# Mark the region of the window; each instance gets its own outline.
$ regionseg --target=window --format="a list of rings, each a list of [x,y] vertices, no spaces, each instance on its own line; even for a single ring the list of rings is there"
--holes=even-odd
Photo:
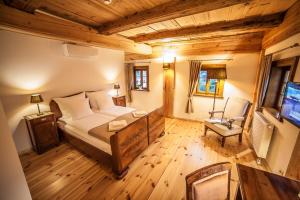
[[[149,67],[147,66],[135,66],[134,69],[134,89],[137,90],[145,91],[149,91]]]
[[[286,85],[288,81],[292,81],[294,76],[296,67],[298,62],[298,57],[293,57],[295,58],[281,59],[283,60],[273,61],[272,64],[271,69],[269,77],[269,81],[267,89],[265,98],[263,104],[264,107],[273,114],[280,112],[283,101]]]
[[[224,80],[226,77],[226,66],[224,65],[203,65],[199,75],[199,79],[198,81],[195,95],[202,96],[206,96],[210,97],[214,96],[215,90],[216,92],[216,97],[223,97],[224,84]]]

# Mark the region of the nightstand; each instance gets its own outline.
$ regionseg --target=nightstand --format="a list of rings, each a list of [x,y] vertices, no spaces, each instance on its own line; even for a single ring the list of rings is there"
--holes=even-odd
[[[29,134],[34,151],[35,151],[39,154],[40,154],[55,146],[59,145],[59,140],[56,122],[55,118],[54,113],[50,112],[45,112],[41,115],[33,114],[34,115],[29,115],[24,117],[26,122]]]
[[[116,106],[121,106],[126,107],[126,97],[124,96],[115,96],[111,98],[114,100],[113,101]]]

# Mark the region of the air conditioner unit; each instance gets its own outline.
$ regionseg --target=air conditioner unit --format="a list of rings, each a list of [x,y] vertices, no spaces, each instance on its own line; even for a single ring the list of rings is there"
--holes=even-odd
[[[64,44],[63,45],[63,49],[64,55],[70,57],[87,58],[96,57],[98,54],[98,49],[93,47],[85,46],[83,46],[75,44],[66,43]]]

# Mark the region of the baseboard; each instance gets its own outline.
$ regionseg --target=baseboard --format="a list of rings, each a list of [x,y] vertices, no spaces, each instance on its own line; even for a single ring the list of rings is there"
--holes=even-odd
[[[28,153],[32,152],[34,150],[31,148],[23,150],[17,153],[19,154],[17,155],[21,156]]]

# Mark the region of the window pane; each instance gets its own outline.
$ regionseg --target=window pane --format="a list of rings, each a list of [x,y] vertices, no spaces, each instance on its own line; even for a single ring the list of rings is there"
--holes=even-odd
[[[216,87],[217,79],[212,79],[208,80],[210,81],[209,89],[208,92],[211,93],[215,93]]]
[[[136,87],[140,87],[141,85],[141,71],[137,70],[135,76],[136,74]]]
[[[143,81],[142,82],[143,88],[147,88],[147,80],[148,82],[147,77],[148,79],[147,75],[147,71],[145,70],[143,70],[142,73],[143,78],[142,79]]]
[[[206,88],[207,76],[207,71],[200,71],[198,89],[200,92],[206,92]]]

